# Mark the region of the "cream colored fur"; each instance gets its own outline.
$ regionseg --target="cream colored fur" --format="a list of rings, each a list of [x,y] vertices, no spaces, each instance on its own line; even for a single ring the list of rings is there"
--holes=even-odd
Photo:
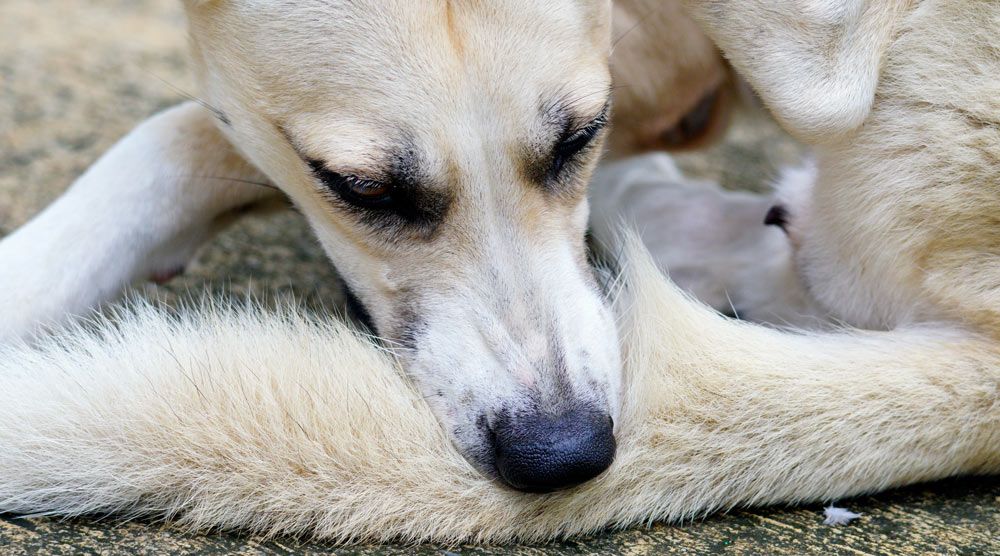
[[[297,315],[213,310],[175,322],[144,309],[104,337],[62,336],[35,348],[9,348],[0,359],[0,510],[68,515],[94,511],[169,516],[193,527],[241,528],[268,533],[298,533],[336,539],[477,541],[536,540],[657,519],[679,519],[737,505],[824,500],[957,474],[1000,472],[1000,303],[996,291],[1000,168],[1000,5],[994,2],[845,3],[840,11],[818,3],[781,3],[770,12],[749,1],[692,3],[694,14],[792,131],[818,145],[816,184],[781,192],[789,206],[792,256],[809,294],[833,316],[851,324],[892,330],[796,333],[725,319],[667,283],[632,240],[617,310],[625,368],[617,426],[618,458],[605,474],[572,490],[546,495],[521,494],[502,488],[476,472],[456,451],[430,411],[386,355],[332,323],[317,324]]]
[[[768,106],[787,130],[809,143],[825,142],[855,129],[865,121],[874,99],[886,50],[891,43],[900,21],[914,4],[914,0],[782,0],[775,2],[761,2],[757,0],[683,0],[684,4],[741,73],[761,95]]]
[[[993,2],[924,1],[916,5],[903,1],[826,3],[792,2],[768,6],[753,1],[687,1],[687,6],[788,129],[816,146],[816,180],[787,180],[777,193],[789,210],[788,232],[797,273],[812,300],[837,321],[864,328],[887,329],[919,323],[948,322],[996,337],[1000,332],[1000,301],[996,284],[1000,271],[997,214],[1000,210],[1000,61],[994,53],[1000,42],[1000,8]]]
[[[211,111],[190,104],[168,110],[139,126],[50,208],[0,243],[0,313],[12,313],[11,326],[0,326],[0,338],[32,338],[40,324],[60,323],[115,298],[124,284],[182,264],[221,216],[245,204],[247,192],[222,180],[189,180],[187,176],[245,177],[230,159],[236,158],[282,192],[298,208],[379,336],[396,348],[414,382],[462,452],[485,473],[497,476],[495,431],[514,428],[542,413],[591,412],[604,424],[618,420],[621,367],[613,317],[587,262],[585,237],[588,215],[585,187],[601,153],[610,98],[611,0],[560,0],[549,4],[512,0],[358,0],[350,2],[315,0],[215,0],[185,3],[200,98]]]
[[[994,343],[971,334],[930,329],[890,333],[860,332],[814,336],[783,333],[725,318],[691,301],[663,278],[633,240],[618,303],[627,364],[618,457],[609,472],[578,488],[549,495],[521,494],[500,486],[475,471],[454,449],[429,410],[386,354],[334,321],[313,321],[288,309],[276,314],[215,308],[176,320],[142,307],[118,329],[105,328],[99,337],[76,333],[38,349],[7,350],[0,370],[0,510],[67,515],[86,513],[167,516],[193,528],[236,528],[271,534],[299,534],[339,540],[482,542],[546,539],[661,519],[676,520],[738,505],[828,500],[922,480],[1000,470],[999,360]]]
[[[864,125],[817,150],[817,178],[812,190],[783,191],[791,217],[790,235],[801,276],[815,299],[842,320],[861,327],[888,328],[920,322],[947,320],[975,328],[996,337],[1000,332],[1000,291],[996,288],[1000,269],[1000,226],[995,218],[1000,211],[1000,59],[993,54],[1000,43],[1000,6],[992,2],[935,2],[921,2],[900,24],[894,42],[885,55],[875,102]]]

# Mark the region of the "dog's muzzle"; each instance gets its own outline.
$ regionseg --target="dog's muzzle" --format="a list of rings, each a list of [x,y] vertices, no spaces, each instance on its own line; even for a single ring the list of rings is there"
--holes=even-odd
[[[605,413],[589,409],[570,411],[555,417],[539,414],[520,415],[499,419],[492,430],[495,454],[495,464],[501,481],[512,488],[528,492],[545,492],[574,486],[592,479],[608,468],[613,460],[616,449],[612,418]]]

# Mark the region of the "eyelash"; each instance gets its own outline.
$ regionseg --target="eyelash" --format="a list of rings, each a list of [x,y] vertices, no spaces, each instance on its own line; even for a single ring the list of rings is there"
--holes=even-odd
[[[574,157],[585,150],[593,140],[608,123],[606,111],[592,121],[585,127],[565,137],[555,146],[550,174],[554,178],[559,176],[567,162],[571,162]]]
[[[361,207],[371,209],[388,208],[392,201],[392,193],[393,189],[391,185],[352,176],[343,175],[326,169],[320,161],[310,160],[308,162],[314,174],[326,188],[350,204]],[[357,192],[364,189],[373,190],[384,190],[384,194],[376,195],[366,195]]]
[[[316,177],[331,191],[350,204],[366,209],[382,209],[391,208],[393,187],[387,184],[354,176],[348,176],[330,171],[320,161],[308,159],[308,163]],[[591,142],[607,125],[607,108],[585,127],[565,136],[554,148],[550,175],[552,179],[558,178],[568,162],[572,162],[577,155],[587,149]],[[372,190],[384,190],[384,194],[376,195],[358,194],[358,190]]]
[[[367,223],[380,229],[395,229],[394,226],[405,225],[416,226],[413,229],[425,234],[432,232],[447,210],[450,199],[439,193],[426,193],[414,194],[412,188],[394,182],[390,183],[381,182],[338,173],[328,170],[321,161],[306,159],[315,176],[325,188],[324,194],[333,202],[351,211]],[[373,195],[357,192],[361,190],[384,190],[383,194]]]

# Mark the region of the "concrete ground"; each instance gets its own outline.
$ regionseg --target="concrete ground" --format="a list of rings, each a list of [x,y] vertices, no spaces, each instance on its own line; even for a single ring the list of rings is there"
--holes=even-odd
[[[194,90],[186,58],[182,15],[178,0],[3,0],[0,4],[0,237],[38,212],[117,139],[145,117],[184,99],[184,92]],[[267,542],[243,535],[185,533],[161,524],[91,520],[18,519],[0,515],[0,554],[145,554],[230,553],[253,554],[611,554],[1000,554],[1000,477],[946,481],[840,502],[863,516],[847,527],[822,526],[822,507],[815,505],[789,509],[771,508],[737,511],[682,525],[655,525],[547,545],[499,547],[337,547],[290,538]],[[167,300],[208,291],[227,295],[293,293],[312,307],[336,305],[339,295],[336,276],[298,215],[288,212],[242,221],[207,246],[187,273],[165,286],[148,286],[145,293]],[[768,119],[745,116],[724,143],[705,153],[680,157],[684,169],[736,188],[761,189],[778,166],[795,160],[802,148],[783,136]]]

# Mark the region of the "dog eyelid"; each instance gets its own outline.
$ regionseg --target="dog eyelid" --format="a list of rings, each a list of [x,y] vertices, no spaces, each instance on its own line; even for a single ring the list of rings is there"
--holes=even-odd
[[[381,182],[352,175],[339,174],[328,169],[323,162],[313,159],[306,159],[315,177],[329,190],[353,204],[374,208],[384,205],[390,201],[392,190],[391,184]]]
[[[604,127],[605,123],[604,121],[597,121],[595,120],[583,128],[573,133],[560,142],[561,145],[571,144],[575,142],[593,137],[598,131]]]
[[[593,139],[608,123],[607,115],[609,110],[609,104],[606,103],[600,114],[589,122],[583,127],[574,132],[567,131],[555,146],[549,175],[553,178],[558,177],[566,164],[587,147]]]
[[[351,175],[347,175],[342,177],[346,185],[354,192],[360,195],[369,196],[381,196],[389,193],[390,187],[389,185],[371,180],[360,178]]]
[[[567,132],[564,139],[560,143],[568,143],[584,137],[588,135],[593,136],[599,131],[607,125],[610,108],[610,100],[604,106],[599,114],[587,122],[584,126],[573,132]]]

